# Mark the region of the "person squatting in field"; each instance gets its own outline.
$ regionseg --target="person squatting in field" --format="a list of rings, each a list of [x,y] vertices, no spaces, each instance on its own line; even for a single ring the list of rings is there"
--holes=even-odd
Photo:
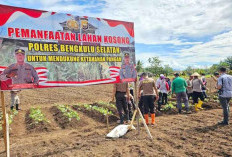
[[[178,112],[181,113],[182,111],[182,100],[183,98],[183,102],[185,106],[186,113],[190,113],[189,109],[189,105],[188,98],[186,92],[187,83],[186,82],[183,78],[179,77],[179,73],[176,73],[174,74],[175,78],[172,83],[172,94],[176,93],[176,97]]]
[[[169,90],[169,85],[166,81],[165,76],[160,76],[160,79],[162,80],[160,80],[158,85],[159,93],[158,107],[158,111],[162,110],[161,109],[161,105],[166,105],[168,100],[168,93],[170,89]]]
[[[199,111],[197,110],[202,109],[202,105],[204,100],[204,97],[202,89],[204,86],[204,85],[201,79],[197,78],[200,76],[196,71],[193,75],[192,73],[193,78],[192,82],[193,96],[193,104],[195,104],[195,111]],[[200,101],[197,100],[200,98]]]
[[[218,78],[217,83],[217,87],[219,91],[219,100],[221,105],[223,109],[223,121],[222,121],[217,124],[224,125],[229,125],[229,119],[230,105],[230,101],[232,97],[232,76],[227,74],[226,73],[226,68],[222,67],[220,69],[221,76]]]
[[[141,90],[143,90],[143,98],[145,110],[144,115],[146,123],[147,124],[149,124],[149,111],[151,116],[152,122],[151,124],[154,125],[155,123],[155,108],[154,101],[159,99],[158,92],[157,87],[156,89],[155,81],[151,78],[149,78],[147,73],[144,73],[144,79],[140,82],[139,87],[139,91],[138,93],[140,99],[141,95]]]
[[[120,120],[120,124],[124,124],[124,119],[125,117],[127,124],[129,121],[129,114],[127,102],[129,102],[129,88],[128,83],[116,83],[118,84],[114,84],[113,93],[113,98],[112,100],[113,102],[116,97],[116,106],[119,114]],[[124,115],[123,113],[124,111]]]

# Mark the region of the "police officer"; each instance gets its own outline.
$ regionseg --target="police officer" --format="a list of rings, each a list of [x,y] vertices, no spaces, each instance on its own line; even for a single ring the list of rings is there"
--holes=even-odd
[[[124,117],[129,123],[129,114],[127,102],[129,102],[129,90],[128,83],[117,83],[119,84],[115,84],[113,90],[113,100],[111,101],[114,101],[115,96],[116,98],[116,105],[120,118],[120,124],[123,124],[124,122]],[[124,114],[123,116],[123,112],[124,110]]]
[[[29,64],[24,62],[25,58],[25,51],[22,49],[16,49],[15,52],[15,56],[17,61],[18,62],[9,66],[4,70],[0,76],[0,80],[3,81],[7,80],[8,79],[12,79],[12,84],[22,84],[26,83],[27,84],[31,83],[38,84],[38,82],[39,78],[37,73],[33,66]],[[11,93],[11,108],[13,111],[14,105],[16,106],[16,110],[19,110],[19,105],[20,101],[18,95],[16,95],[20,92],[17,90],[13,90],[9,93]]]
[[[148,115],[150,111],[152,122],[151,124],[154,125],[155,123],[155,110],[154,101],[159,99],[158,91],[156,86],[155,83],[154,79],[150,78],[149,78],[147,73],[144,73],[144,79],[140,82],[139,87],[139,92],[138,94],[140,98],[141,96],[141,90],[143,90],[143,97],[145,110],[144,115],[146,122],[147,125],[148,123],[149,115]]]
[[[9,66],[4,70],[0,76],[0,80],[3,81],[8,79],[12,79],[12,84],[22,84],[27,83],[25,84],[32,83],[37,84],[39,79],[38,75],[36,71],[33,66],[29,64],[24,62],[25,58],[25,51],[22,49],[16,49],[15,52],[15,56],[17,61],[18,62]]]
[[[137,76],[136,71],[134,65],[130,63],[130,58],[129,53],[125,53],[124,58],[124,62],[121,67],[120,72],[120,78],[123,82],[124,79],[135,79]]]

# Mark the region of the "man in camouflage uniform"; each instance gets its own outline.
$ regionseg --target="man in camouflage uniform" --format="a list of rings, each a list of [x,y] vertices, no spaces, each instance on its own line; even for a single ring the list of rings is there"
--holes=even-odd
[[[130,58],[129,53],[125,53],[124,58],[124,62],[121,67],[120,72],[120,78],[122,81],[123,83],[125,79],[136,79],[137,76],[136,71],[134,65],[130,63]]]
[[[12,84],[38,84],[38,82],[39,78],[37,73],[33,66],[29,64],[24,62],[25,58],[25,51],[22,49],[16,49],[15,52],[15,56],[17,61],[18,62],[9,66],[1,73],[0,77],[0,81],[4,81],[8,79],[12,79]],[[11,92],[11,109],[13,109],[15,103],[16,106],[16,109],[18,109],[19,99],[17,95],[18,91],[14,91],[16,90],[12,91]]]

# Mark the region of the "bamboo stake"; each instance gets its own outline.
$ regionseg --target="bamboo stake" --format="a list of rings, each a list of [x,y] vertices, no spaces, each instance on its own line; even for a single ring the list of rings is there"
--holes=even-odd
[[[129,125],[128,129],[132,129],[133,123],[134,122],[137,111],[137,109],[136,109],[133,114],[133,115],[130,126]]]
[[[143,117],[143,116],[139,108],[138,107],[138,111],[143,123],[145,127],[146,131],[151,139],[152,141],[153,139],[153,138],[146,123],[144,118]]]
[[[5,119],[9,117],[6,117],[6,109],[5,104],[4,93],[5,92],[1,91],[1,103],[2,107],[3,119],[2,126],[4,138],[5,149],[6,155],[8,157],[10,156],[9,149],[10,151],[9,144],[9,128],[7,132],[7,122],[9,122]]]
[[[9,125],[8,118],[8,114],[6,114],[6,141],[7,145],[6,156],[9,157],[10,157],[10,145],[9,132]]]
[[[138,95],[138,86],[137,88],[138,84],[137,82],[139,81],[136,81],[135,84],[135,91],[134,96],[135,100],[136,110],[139,110],[138,109],[138,100],[139,102]],[[140,133],[140,129],[139,120],[139,114],[137,114],[136,118],[137,122],[137,126],[138,134]],[[138,111],[136,111],[136,112],[137,112]]]
[[[107,128],[108,133],[109,131],[109,124],[108,113],[106,116]]]

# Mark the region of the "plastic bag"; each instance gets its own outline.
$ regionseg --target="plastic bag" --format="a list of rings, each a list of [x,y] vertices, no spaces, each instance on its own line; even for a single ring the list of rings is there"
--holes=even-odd
[[[111,132],[106,135],[108,138],[117,138],[121,137],[127,133],[129,129],[130,125],[126,125],[122,124],[123,125],[120,125],[114,128]],[[131,129],[135,129],[135,128],[133,125]]]

